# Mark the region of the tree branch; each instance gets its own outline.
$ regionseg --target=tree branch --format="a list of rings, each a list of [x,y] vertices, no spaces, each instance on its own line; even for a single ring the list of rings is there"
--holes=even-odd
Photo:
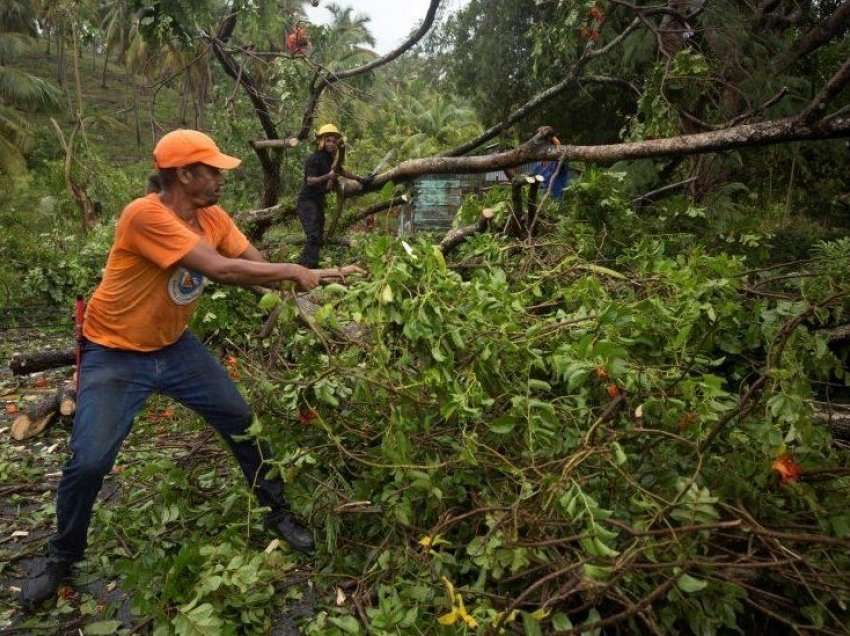
[[[415,45],[430,29],[434,21],[437,10],[441,4],[441,0],[431,0],[427,13],[420,27],[407,38],[400,46],[384,55],[365,64],[351,69],[335,72],[330,70],[323,76],[316,78],[312,86],[310,97],[302,117],[302,126],[296,137],[300,140],[306,139],[309,135],[313,125],[315,111],[323,90],[336,82],[372,71],[396,59]]]
[[[850,0],[844,0],[827,19],[810,30],[798,41],[796,46],[782,57],[777,64],[778,69],[783,70],[792,65],[802,58],[828,42],[835,37],[841,35],[850,25]]]
[[[279,135],[270,114],[269,108],[264,97],[259,91],[256,83],[247,71],[238,65],[224,46],[232,35],[236,24],[237,12],[232,12],[222,21],[215,37],[207,36],[214,54],[227,74],[245,89],[267,138],[278,139]],[[280,173],[281,155],[279,151],[254,146],[255,152],[260,162],[264,176],[263,205],[272,206],[277,203],[280,189]]]
[[[799,116],[801,121],[807,124],[811,124],[821,117],[825,110],[827,105],[846,85],[850,79],[850,59],[848,59],[830,79],[818,94]]]
[[[458,157],[466,154],[494,137],[541,106],[566,90],[579,80],[579,75],[584,66],[591,60],[605,54],[622,41],[632,31],[641,23],[636,18],[626,29],[605,46],[598,50],[586,49],[584,54],[571,68],[568,76],[558,83],[536,95],[530,100],[513,112],[504,120],[488,129],[477,137],[444,153],[445,157]],[[596,77],[587,80],[601,82],[612,81],[607,78]]]
[[[850,136],[850,117],[838,117],[812,125],[800,121],[799,115],[786,118],[736,126],[720,130],[635,142],[589,146],[565,145],[558,147],[542,142],[548,132],[549,138],[555,132],[546,126],[530,141],[510,151],[485,155],[466,157],[440,156],[406,161],[376,177],[371,188],[379,188],[388,181],[401,182],[427,174],[477,173],[501,170],[534,161],[559,161],[563,155],[565,161],[578,161],[607,164],[623,160],[690,155],[730,150],[737,148],[801,141],[830,139]],[[355,188],[352,194],[362,191]]]

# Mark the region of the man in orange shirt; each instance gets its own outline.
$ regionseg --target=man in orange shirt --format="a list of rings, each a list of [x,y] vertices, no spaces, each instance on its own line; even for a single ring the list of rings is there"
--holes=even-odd
[[[272,455],[256,441],[242,439],[254,416],[224,369],[186,327],[207,279],[231,285],[262,285],[291,280],[307,291],[325,279],[363,272],[354,266],[327,270],[310,270],[297,264],[267,263],[218,205],[225,170],[237,167],[241,160],[221,153],[211,138],[195,130],[176,130],[164,136],[153,150],[162,189],[129,203],[119,218],[103,278],[88,306],[83,331],[84,339],[77,410],[70,445],[73,455],[65,466],[57,497],[57,533],[51,538],[45,570],[24,585],[21,599],[30,607],[55,595],[61,581],[69,576],[72,564],[83,557],[93,504],[136,415],[153,392],[167,395],[199,413],[218,431],[235,456],[245,476],[262,505],[272,508],[265,522],[295,549],[306,553],[313,550],[313,538],[290,511],[279,479],[267,479],[261,463]]]

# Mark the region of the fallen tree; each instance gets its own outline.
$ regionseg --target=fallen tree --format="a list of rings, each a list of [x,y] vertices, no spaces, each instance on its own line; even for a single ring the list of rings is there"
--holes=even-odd
[[[446,236],[467,238],[454,247],[481,264],[461,277],[444,262],[447,250],[415,238],[408,245],[365,237],[384,249],[363,248],[371,276],[329,303],[336,320],[354,319],[367,330],[356,347],[285,326],[272,364],[251,360],[253,394],[275,411],[290,403],[292,425],[266,431],[280,456],[299,456],[308,448],[312,460],[293,469],[292,492],[327,534],[329,557],[315,583],[332,591],[343,585],[350,602],[313,618],[308,628],[318,634],[349,614],[370,627],[388,607],[403,608],[421,621],[463,624],[495,632],[531,622],[544,634],[605,627],[631,633],[665,633],[669,625],[733,625],[749,633],[783,624],[810,625],[802,606],[815,584],[826,608],[823,630],[838,634],[846,615],[850,539],[827,521],[847,508],[847,462],[831,451],[824,427],[813,425],[807,377],[823,379],[837,360],[824,364],[816,317],[844,313],[849,289],[834,263],[812,262],[803,298],[775,323],[780,300],[750,294],[763,274],[746,272],[739,260],[694,249],[667,255],[652,241],[639,254],[593,262],[578,254],[568,226],[539,243],[511,244],[473,224]],[[790,433],[801,436],[779,453],[772,441]],[[801,504],[806,496],[821,503],[817,510]],[[800,294],[799,277],[786,283]]]

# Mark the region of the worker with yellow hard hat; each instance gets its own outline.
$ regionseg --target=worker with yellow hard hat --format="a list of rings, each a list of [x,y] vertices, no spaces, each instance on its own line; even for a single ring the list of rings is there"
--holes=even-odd
[[[337,159],[343,147],[343,136],[339,129],[333,124],[328,123],[321,126],[316,133],[317,150],[306,159],[304,169],[304,182],[298,196],[296,210],[305,232],[305,242],[299,261],[301,265],[313,269],[318,268],[320,249],[323,241],[325,218],[325,201],[327,192],[335,189],[339,175],[367,185],[369,178],[361,178],[346,170]]]

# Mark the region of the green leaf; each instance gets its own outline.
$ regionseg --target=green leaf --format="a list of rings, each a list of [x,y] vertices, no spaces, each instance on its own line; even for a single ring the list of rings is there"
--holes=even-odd
[[[694,578],[687,574],[682,574],[677,581],[677,586],[686,593],[694,593],[702,590],[706,588],[708,584],[706,581]]]
[[[573,629],[573,624],[569,617],[565,613],[559,612],[552,616],[552,627],[557,631],[565,631]]]
[[[540,624],[529,612],[522,612],[522,619],[525,636],[542,636]]]
[[[330,617],[329,621],[341,629],[346,633],[351,634],[360,634],[360,623],[352,616],[343,616],[341,617]]]
[[[387,200],[391,198],[395,187],[394,183],[391,181],[387,181],[381,189],[379,195],[382,200]]]
[[[547,382],[533,378],[528,380],[529,391],[542,391],[546,392],[551,391],[551,385]]]
[[[614,454],[615,461],[618,466],[623,465],[627,460],[627,456],[622,447],[618,442],[613,442],[612,447]]]
[[[114,634],[122,625],[121,621],[115,620],[107,620],[88,624],[84,629],[84,633],[88,636],[101,636]]]
[[[282,300],[280,296],[277,293],[269,292],[262,296],[259,302],[259,307],[264,311],[268,312],[275,308]]]
[[[595,607],[588,612],[586,620],[582,623],[582,627],[592,625],[600,621],[601,620],[601,616],[599,612]],[[601,632],[601,627],[596,628],[580,632],[585,636],[598,636]]]
[[[508,434],[513,430],[517,422],[516,418],[509,415],[499,417],[488,425],[489,430],[497,434]]]

